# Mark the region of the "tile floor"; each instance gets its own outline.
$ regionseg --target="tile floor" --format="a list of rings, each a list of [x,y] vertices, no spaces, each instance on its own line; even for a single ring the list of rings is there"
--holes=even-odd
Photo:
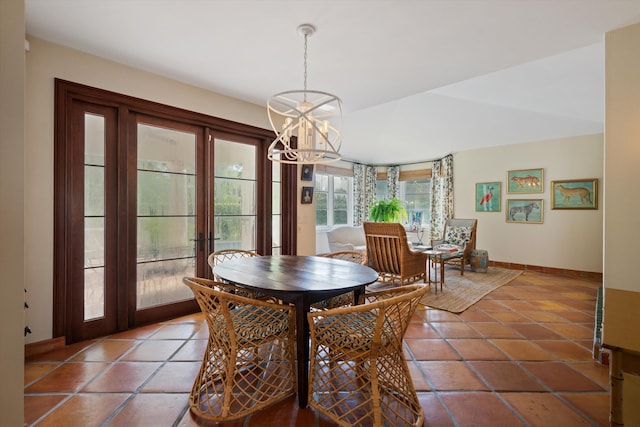
[[[421,306],[415,314],[405,336],[405,352],[425,415],[425,426],[609,426],[609,400],[608,367],[595,362],[591,355],[594,328],[595,300],[599,283],[576,278],[526,271],[517,279],[493,292],[460,315]],[[186,426],[207,425],[192,418],[187,407],[187,398],[204,350],[208,333],[199,314],[69,346],[65,349],[30,358],[25,364],[25,425],[50,426]],[[292,397],[244,420],[224,426],[329,426],[334,425],[309,409],[300,410]]]

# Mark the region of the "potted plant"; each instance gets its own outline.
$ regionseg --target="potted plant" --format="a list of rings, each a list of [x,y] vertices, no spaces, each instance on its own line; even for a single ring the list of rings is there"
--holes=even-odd
[[[402,204],[396,197],[388,201],[383,199],[373,204],[370,210],[370,219],[375,222],[400,222],[408,217],[407,213]]]

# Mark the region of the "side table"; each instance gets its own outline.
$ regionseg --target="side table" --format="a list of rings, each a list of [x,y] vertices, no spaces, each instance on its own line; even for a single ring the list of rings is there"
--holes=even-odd
[[[449,260],[462,257],[462,252],[459,251],[455,252],[432,250],[428,250],[423,253],[427,254],[427,274],[429,287],[431,287],[431,283],[434,282],[436,293],[439,283],[441,292],[444,281],[444,263]],[[432,278],[431,272],[432,268],[434,273]],[[438,268],[440,273],[438,278]]]

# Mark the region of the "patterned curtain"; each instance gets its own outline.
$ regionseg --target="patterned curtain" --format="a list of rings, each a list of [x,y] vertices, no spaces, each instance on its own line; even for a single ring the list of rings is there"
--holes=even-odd
[[[369,212],[371,204],[375,202],[376,167],[356,163],[354,166],[354,183],[353,187],[354,195],[354,216],[353,220],[354,226],[359,226],[369,219]]]
[[[433,162],[432,175],[431,184],[432,182],[431,201],[431,219],[430,221],[431,239],[442,239],[445,221],[453,217],[454,208],[453,207],[453,156],[450,154],[439,160]]]
[[[388,200],[399,197],[399,186],[400,166],[392,166],[387,169]]]

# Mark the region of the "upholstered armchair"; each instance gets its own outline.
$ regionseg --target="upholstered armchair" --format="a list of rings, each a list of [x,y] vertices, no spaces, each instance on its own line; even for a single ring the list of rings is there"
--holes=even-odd
[[[366,222],[363,225],[365,231],[367,255],[369,266],[378,272],[380,280],[384,283],[398,284],[402,285],[412,283],[421,279],[426,282],[426,268],[427,254],[411,250],[408,245],[406,231],[400,223]]]
[[[461,274],[464,274],[464,265],[470,263],[471,252],[476,249],[477,219],[450,219],[446,221],[442,238],[431,240],[431,244],[434,250],[442,249],[443,250],[448,250],[456,248],[463,253],[460,259],[452,259],[450,263],[460,263],[461,269]]]

